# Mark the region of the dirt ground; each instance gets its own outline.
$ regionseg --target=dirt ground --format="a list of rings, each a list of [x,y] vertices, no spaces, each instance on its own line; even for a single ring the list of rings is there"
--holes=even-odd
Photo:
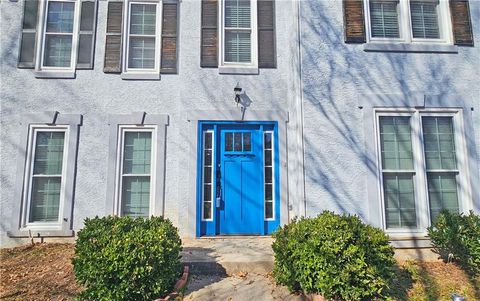
[[[20,300],[24,301],[33,300],[74,300],[75,296],[81,291],[81,287],[76,283],[71,262],[74,252],[74,244],[45,244],[30,245],[9,249],[0,249],[0,300]]]
[[[33,300],[73,300],[82,289],[75,281],[71,259],[74,254],[74,244],[62,244],[46,243],[26,246],[9,249],[0,249],[0,300],[20,300],[24,301]],[[454,264],[446,264],[442,262],[406,262],[399,267],[395,281],[392,300],[403,301],[409,300],[414,301],[446,301],[451,300],[451,293],[457,293],[465,297],[467,301],[480,300],[480,278],[472,279]],[[242,296],[251,295],[262,299],[285,300],[298,300],[299,296],[288,292],[285,288],[276,286],[272,278],[259,275],[247,275],[214,278],[196,275],[191,277],[187,288],[185,300],[224,300],[242,300]],[[254,295],[252,291],[253,287],[257,288]]]

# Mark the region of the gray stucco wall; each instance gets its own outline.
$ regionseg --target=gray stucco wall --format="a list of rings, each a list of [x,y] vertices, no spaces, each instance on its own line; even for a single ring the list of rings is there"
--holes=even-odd
[[[119,75],[103,74],[103,65],[107,2],[100,1],[99,6],[94,70],[78,70],[75,79],[34,79],[33,70],[20,69],[16,67],[22,16],[22,1],[0,1],[1,85],[1,139],[0,238],[2,247],[16,243],[6,236],[14,204],[20,200],[13,199],[16,170],[14,160],[18,147],[20,130],[18,125],[22,114],[29,112],[58,111],[62,114],[83,114],[83,124],[80,129],[76,178],[73,224],[74,231],[80,229],[85,218],[105,214],[108,150],[108,114],[127,114],[144,110],[148,114],[169,114],[166,143],[165,216],[171,219],[179,228],[183,237],[196,235],[187,229],[188,218],[194,218],[194,213],[187,210],[189,202],[196,202],[188,197],[188,162],[195,154],[191,153],[192,146],[188,134],[187,110],[240,110],[234,103],[233,88],[238,81],[252,102],[250,110],[281,110],[295,115],[298,100],[296,86],[296,29],[297,23],[291,14],[295,7],[291,1],[278,1],[276,5],[276,22],[278,53],[276,69],[261,69],[259,75],[220,75],[217,69],[200,69],[200,1],[186,0],[180,2],[179,31],[179,73],[171,75],[162,75],[160,81],[134,81],[122,80]],[[295,137],[296,122],[290,118],[286,136]],[[299,181],[291,172],[288,181]],[[293,159],[289,164],[289,171],[295,164]],[[301,176],[300,170],[296,167],[295,173]],[[288,187],[283,187],[286,194]],[[295,151],[295,146],[289,146]]]
[[[325,209],[358,214],[367,221],[376,224],[381,216],[370,216],[367,186],[374,185],[377,190],[378,182],[367,182],[368,175],[375,172],[366,161],[364,125],[363,117],[367,108],[359,109],[359,104],[370,102],[366,94],[396,94],[408,99],[410,94],[437,95],[443,100],[442,106],[467,107],[463,114],[472,114],[473,130],[466,133],[468,142],[474,147],[469,159],[473,168],[470,172],[478,175],[480,152],[480,87],[477,83],[480,76],[480,1],[470,1],[475,43],[476,47],[459,47],[457,54],[425,53],[397,53],[365,52],[362,44],[344,44],[342,1],[301,1],[301,49],[303,90],[306,188],[307,215],[313,216]],[[480,196],[477,188],[474,198],[478,210],[480,206]],[[472,177],[472,187],[478,187],[480,183],[474,183],[479,177]],[[393,102],[386,105],[397,105]]]

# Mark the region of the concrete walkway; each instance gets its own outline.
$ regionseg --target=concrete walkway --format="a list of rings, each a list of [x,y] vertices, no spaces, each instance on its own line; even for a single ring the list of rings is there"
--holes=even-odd
[[[232,275],[238,273],[251,273],[265,275],[271,272],[273,268],[273,253],[271,246],[273,239],[270,237],[258,237],[240,237],[187,239],[183,241],[182,261],[190,266],[192,274],[215,275]]]

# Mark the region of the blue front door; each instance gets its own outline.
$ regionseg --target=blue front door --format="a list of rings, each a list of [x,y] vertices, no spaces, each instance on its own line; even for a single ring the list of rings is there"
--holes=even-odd
[[[278,157],[278,146],[276,142],[276,123],[212,123],[206,122],[200,124],[199,141],[201,147],[199,151],[199,164],[197,226],[197,235],[260,235],[269,234],[279,226],[279,186]]]
[[[261,133],[259,129],[244,130],[222,129],[220,132],[221,136],[220,153],[220,165],[223,176],[221,181],[223,188],[222,202],[220,208],[220,234],[261,234],[263,221],[263,191],[262,152]]]

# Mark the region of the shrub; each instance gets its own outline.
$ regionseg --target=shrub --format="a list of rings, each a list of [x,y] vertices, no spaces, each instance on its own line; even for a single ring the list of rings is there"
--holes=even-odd
[[[443,210],[428,230],[429,235],[434,249],[443,259],[448,261],[451,255],[465,270],[472,274],[480,274],[480,215],[475,215],[472,210],[468,215],[448,212]]]
[[[181,248],[181,242],[176,229],[169,220],[159,217],[151,217],[150,219],[108,216],[101,218],[86,219],[84,228],[78,232],[78,238],[76,242],[75,255],[72,261],[77,281],[85,286],[85,291],[80,295],[80,299],[87,300],[136,300],[152,300],[166,295],[172,291],[173,287],[181,272],[180,254]]]
[[[382,230],[363,224],[357,216],[339,215],[326,211],[315,218],[303,218],[292,222],[279,229],[274,235],[275,241],[273,245],[275,260],[273,273],[277,282],[287,286],[291,291],[302,290],[307,293],[318,293],[328,299],[355,300],[369,300],[382,297],[385,293],[394,274],[395,261],[393,248],[389,245],[388,238]]]

